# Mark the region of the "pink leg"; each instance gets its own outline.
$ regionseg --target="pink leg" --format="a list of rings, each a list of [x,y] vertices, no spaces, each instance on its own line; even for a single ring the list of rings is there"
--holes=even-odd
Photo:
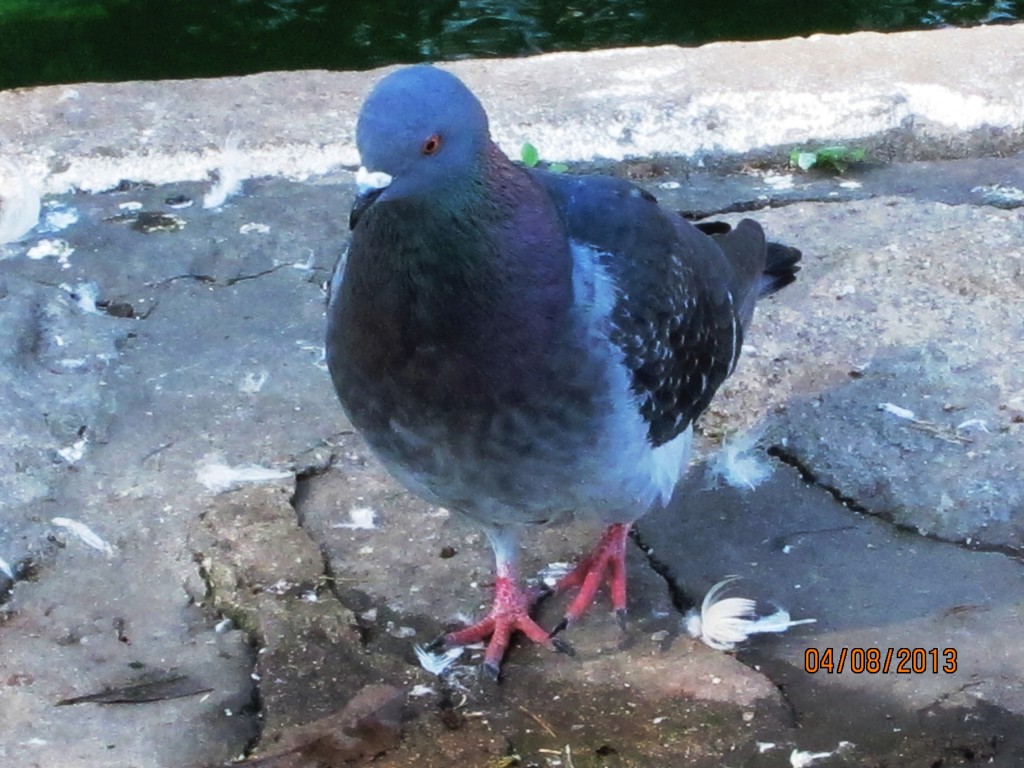
[[[612,606],[622,625],[625,620],[626,588],[625,553],[630,524],[620,523],[609,526],[596,546],[573,570],[559,581],[555,588],[558,593],[577,586],[579,590],[566,612],[565,617],[552,633],[560,632],[578,619],[592,605],[602,581],[607,580],[610,589]]]
[[[457,646],[475,643],[490,638],[487,644],[483,665],[484,672],[496,681],[500,675],[500,666],[512,634],[519,630],[532,641],[558,651],[571,653],[571,647],[562,641],[552,640],[550,633],[540,627],[529,615],[529,611],[540,595],[538,591],[524,589],[518,585],[515,570],[515,540],[511,534],[502,529],[486,531],[496,554],[497,572],[494,601],[490,612],[484,619],[466,628],[450,633],[439,638],[440,643],[446,646]]]
[[[444,638],[445,645],[454,646],[471,644],[490,638],[486,648],[483,665],[486,673],[496,680],[499,676],[501,663],[513,632],[520,631],[532,641],[553,649],[553,644],[548,632],[540,627],[528,614],[536,598],[534,594],[517,586],[512,578],[505,576],[497,576],[493,606],[487,617],[469,627],[447,634]]]

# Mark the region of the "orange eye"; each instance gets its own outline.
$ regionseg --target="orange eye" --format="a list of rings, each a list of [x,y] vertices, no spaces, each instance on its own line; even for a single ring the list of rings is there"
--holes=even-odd
[[[429,156],[435,154],[441,146],[441,138],[439,134],[434,134],[425,140],[421,148],[421,153],[426,156]]]

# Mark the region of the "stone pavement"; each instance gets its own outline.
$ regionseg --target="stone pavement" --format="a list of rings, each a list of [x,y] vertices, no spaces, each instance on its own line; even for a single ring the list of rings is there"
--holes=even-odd
[[[221,207],[201,207],[211,182],[181,176],[102,192],[48,194],[36,229],[0,250],[0,467],[0,554],[15,578],[0,577],[0,758],[10,766],[212,766],[249,753],[254,766],[339,765],[380,751],[380,765],[744,766],[1019,765],[1024,759],[1024,570],[1021,566],[1024,376],[1016,362],[1024,334],[1024,156],[939,160],[924,138],[899,146],[891,138],[877,141],[908,161],[925,145],[930,160],[857,168],[841,178],[789,172],[760,153],[744,161],[633,161],[604,167],[638,179],[669,206],[691,212],[754,210],[774,238],[802,247],[806,262],[798,282],[760,308],[740,367],[701,424],[704,455],[743,435],[758,437],[752,455],[773,470],[756,489],[732,488],[699,465],[668,508],[641,521],[630,554],[630,625],[624,634],[600,608],[571,630],[575,659],[524,646],[513,648],[500,687],[479,680],[471,652],[441,679],[418,666],[413,647],[487,604],[492,575],[488,549],[479,532],[406,494],[386,476],[341,415],[322,362],[323,284],[343,244],[353,176],[342,168],[307,180],[249,179]],[[741,577],[733,591],[818,622],[753,640],[736,655],[714,651],[682,633],[679,614],[732,573]],[[821,665],[827,649],[925,649],[908,658],[927,672],[856,673],[849,650],[841,673]],[[525,565],[529,573],[576,557],[592,532],[569,527],[536,534]],[[967,128],[950,155],[992,150],[992,133]],[[1012,105],[1020,93],[1007,82],[985,86],[993,104]],[[1004,152],[1020,151],[1023,120],[997,137]],[[87,86],[76,103],[89,112],[93,93],[124,94],[125,86]],[[14,96],[59,105],[59,88]],[[542,605],[541,622],[556,623],[561,600]],[[82,150],[65,167],[82,168],[102,155]],[[36,179],[41,189],[58,182],[59,163]],[[143,166],[135,150],[112,170]]]

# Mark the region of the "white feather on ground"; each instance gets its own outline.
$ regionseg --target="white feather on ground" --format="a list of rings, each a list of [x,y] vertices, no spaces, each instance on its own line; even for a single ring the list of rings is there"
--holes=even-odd
[[[86,446],[88,442],[87,437],[84,435],[70,445],[57,450],[59,456],[71,465],[74,465],[84,457]]]
[[[50,520],[53,525],[66,529],[85,544],[112,557],[114,553],[114,548],[105,540],[85,524],[69,518],[61,517],[55,517]]]
[[[196,472],[196,479],[208,489],[216,493],[225,491],[237,485],[245,483],[258,483],[267,482],[289,478],[294,474],[290,471],[274,469],[253,464],[230,466],[218,460],[211,460],[199,466]]]
[[[889,402],[885,402],[878,405],[879,410],[886,412],[905,420],[917,420],[914,411],[910,410]]]
[[[763,429],[753,429],[746,432],[736,434],[727,439],[709,464],[708,471],[711,478],[720,478],[732,487],[750,489],[754,489],[772,474],[772,464],[763,457],[763,453],[755,447],[763,433]]]
[[[41,208],[40,191],[24,174],[7,161],[0,161],[0,244],[16,242],[29,233],[38,223]]]
[[[707,645],[718,650],[729,651],[749,639],[751,635],[761,633],[781,633],[794,626],[816,622],[816,619],[791,620],[789,612],[779,607],[773,614],[758,617],[755,600],[740,597],[720,598],[721,594],[727,586],[739,577],[732,576],[717,583],[707,592],[699,612],[693,608],[683,616],[685,629],[693,638],[702,640]]]
[[[376,528],[376,512],[372,508],[364,506],[354,507],[349,510],[349,522],[343,523],[334,523],[329,527],[339,529],[367,530]]]
[[[203,207],[207,209],[222,207],[228,198],[240,192],[243,181],[251,176],[251,171],[244,155],[239,148],[239,134],[232,132],[225,141],[214,182],[210,189],[203,197]]]
[[[452,648],[440,653],[432,653],[419,645],[415,645],[414,650],[421,667],[429,673],[438,676],[443,674],[460,658],[464,651],[464,647],[458,647]]]
[[[794,768],[805,768],[815,762],[832,756],[833,752],[813,752],[795,749],[790,753],[790,765]]]
[[[840,741],[836,749],[831,752],[813,752],[797,749],[793,749],[790,755],[790,764],[792,768],[806,768],[815,762],[847,751],[855,746],[852,742],[846,741]]]

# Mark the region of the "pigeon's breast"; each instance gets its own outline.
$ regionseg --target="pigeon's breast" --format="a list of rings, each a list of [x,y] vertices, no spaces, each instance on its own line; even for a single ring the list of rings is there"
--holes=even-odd
[[[328,361],[340,399],[351,420],[393,475],[414,492],[488,523],[556,522],[570,517],[587,496],[592,469],[581,470],[601,426],[598,412],[608,406],[608,393],[597,370],[584,351],[561,346],[560,353],[506,360],[500,376],[482,368],[460,350],[425,341],[402,350],[389,364],[381,365],[379,358],[391,357],[377,346],[373,354],[349,355],[346,345],[329,345]]]
[[[660,500],[664,502],[685,466],[689,438],[656,448],[650,444],[619,348],[610,341],[608,316],[616,295],[614,288],[587,250],[585,263],[572,275],[578,303],[567,313],[558,332],[541,348],[504,347],[478,319],[464,319],[461,330],[470,337],[479,336],[474,344],[439,327],[428,334],[405,309],[409,297],[393,302],[377,293],[371,297],[335,281],[328,333],[328,362],[338,395],[352,422],[394,476],[415,493],[486,523],[549,523],[583,516],[604,524],[637,518]],[[482,344],[493,354],[475,354]]]

